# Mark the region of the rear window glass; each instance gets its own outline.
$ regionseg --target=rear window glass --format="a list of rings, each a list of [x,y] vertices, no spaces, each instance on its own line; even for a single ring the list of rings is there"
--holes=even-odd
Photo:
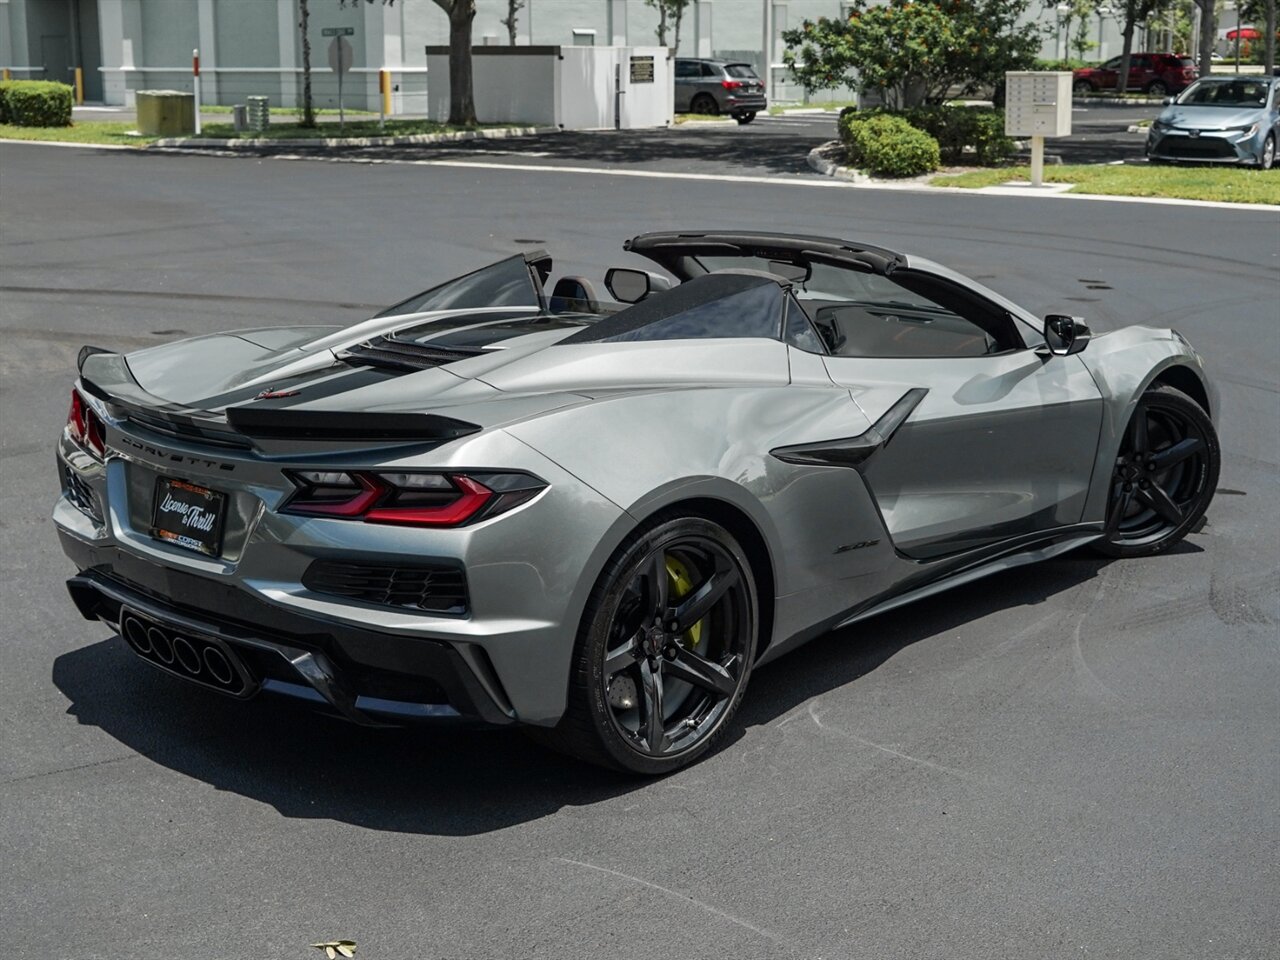
[[[780,339],[783,316],[783,290],[770,279],[735,274],[711,274],[689,280],[672,290],[658,293],[560,342],[566,344],[589,342],[607,342],[758,337]]]
[[[741,79],[754,79],[758,77],[753,68],[746,64],[729,64],[724,70],[729,77]]]
[[[446,282],[388,308],[377,315],[381,317],[450,309],[464,309],[490,307],[539,306],[539,300],[529,267],[522,255],[517,255]]]

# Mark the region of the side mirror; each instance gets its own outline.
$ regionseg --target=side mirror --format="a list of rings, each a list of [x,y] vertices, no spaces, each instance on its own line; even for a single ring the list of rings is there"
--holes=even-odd
[[[1091,338],[1091,331],[1081,318],[1068,315],[1051,315],[1045,317],[1044,333],[1048,350],[1052,355],[1067,356],[1076,354],[1084,350]]]
[[[605,276],[605,287],[617,302],[633,304],[642,300],[652,292],[670,289],[670,284],[664,277],[637,269],[615,267],[608,270]]]

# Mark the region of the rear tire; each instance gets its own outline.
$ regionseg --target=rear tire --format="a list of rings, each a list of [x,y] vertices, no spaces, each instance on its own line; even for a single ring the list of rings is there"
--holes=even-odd
[[[573,654],[566,711],[556,728],[528,731],[539,742],[587,762],[635,774],[658,776],[683,768],[716,747],[723,737],[746,689],[757,644],[759,603],[750,563],[740,544],[726,528],[695,514],[676,511],[660,514],[630,534],[605,565],[587,602]]]
[[[1078,80],[1073,85],[1073,91],[1076,96],[1087,96],[1095,91],[1093,84],[1086,80]]]
[[[1182,540],[1202,519],[1214,495],[1220,471],[1220,446],[1212,422],[1206,412],[1187,395],[1167,385],[1156,384],[1140,398],[1122,439],[1111,481],[1104,538],[1092,544],[1097,551],[1112,557],[1137,557],[1162,554]]]
[[[718,116],[720,112],[719,106],[714,97],[704,93],[694,97],[690,105],[690,111],[695,114],[715,116]]]
[[[1148,94],[1156,96],[1166,96],[1168,93],[1168,88],[1164,81],[1156,80],[1147,85],[1146,91]]]
[[[734,118],[739,125],[745,125],[750,123],[755,119],[756,113],[754,112],[747,112],[745,113],[735,115]]]

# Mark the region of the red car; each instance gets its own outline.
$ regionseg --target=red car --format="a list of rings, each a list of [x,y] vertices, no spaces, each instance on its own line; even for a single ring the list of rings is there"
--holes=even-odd
[[[1187,56],[1164,53],[1132,53],[1127,92],[1143,92],[1160,96],[1179,93],[1200,76],[1195,61]],[[1082,68],[1074,71],[1073,87],[1076,94],[1080,95],[1106,90],[1118,90],[1122,57],[1117,56],[1096,67]]]

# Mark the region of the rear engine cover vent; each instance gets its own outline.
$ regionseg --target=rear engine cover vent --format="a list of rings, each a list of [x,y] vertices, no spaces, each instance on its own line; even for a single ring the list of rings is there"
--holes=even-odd
[[[380,336],[348,348],[338,358],[348,363],[396,369],[423,370],[476,356],[480,351],[468,349],[452,349],[431,347],[411,342]]]
[[[364,564],[330,561],[314,561],[301,579],[306,588],[315,592],[339,596],[379,605],[415,608],[436,613],[463,615],[468,609],[465,576],[461,568],[443,565],[400,566],[387,564]]]

